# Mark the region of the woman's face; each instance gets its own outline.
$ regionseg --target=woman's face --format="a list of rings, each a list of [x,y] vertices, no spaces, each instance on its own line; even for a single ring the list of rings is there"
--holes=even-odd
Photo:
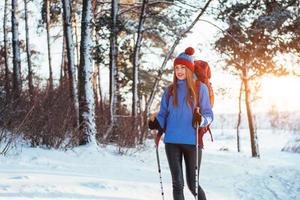
[[[179,64],[180,65],[176,65],[175,68],[175,74],[178,80],[185,80],[186,78],[186,69],[185,65]]]

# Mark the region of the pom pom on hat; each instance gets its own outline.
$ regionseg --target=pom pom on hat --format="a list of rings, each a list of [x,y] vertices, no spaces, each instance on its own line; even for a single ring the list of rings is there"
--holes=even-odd
[[[181,64],[184,65],[188,68],[193,72],[194,72],[194,60],[192,56],[193,55],[195,51],[194,48],[190,47],[186,48],[184,53],[179,54],[174,61],[174,68],[177,65]]]
[[[194,48],[190,47],[188,47],[187,49],[186,47],[185,54],[186,54],[190,56],[192,56],[193,55],[195,51]]]

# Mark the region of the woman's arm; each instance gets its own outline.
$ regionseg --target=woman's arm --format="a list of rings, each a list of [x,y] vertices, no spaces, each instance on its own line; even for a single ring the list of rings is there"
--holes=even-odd
[[[207,86],[205,84],[201,84],[200,88],[199,89],[199,102],[200,112],[202,116],[202,120],[200,126],[200,127],[204,127],[210,124],[213,120],[213,112],[210,103],[209,95]]]
[[[166,124],[168,115],[168,107],[167,100],[168,88],[164,91],[161,101],[160,108],[159,112],[158,112],[156,117],[157,121],[162,129],[165,129],[166,128]]]

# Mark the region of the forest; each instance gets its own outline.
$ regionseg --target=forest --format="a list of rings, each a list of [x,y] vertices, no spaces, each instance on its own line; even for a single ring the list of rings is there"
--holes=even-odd
[[[299,77],[299,39],[300,33],[299,0],[276,1],[264,0],[238,2],[222,0],[216,1],[198,1],[186,0],[182,1],[116,0],[109,1],[95,0],[84,1],[54,0],[4,0],[1,4],[2,22],[0,48],[1,57],[0,62],[0,142],[4,144],[1,153],[5,154],[20,137],[30,143],[30,147],[61,148],[69,148],[89,144],[116,144],[120,147],[135,147],[142,144],[152,135],[148,128],[147,120],[151,112],[157,111],[162,92],[170,83],[171,69],[168,62],[176,57],[176,47],[191,34],[197,22],[203,21],[216,28],[218,34],[211,45],[219,57],[217,70],[223,70],[236,77],[240,83],[239,97],[235,101],[240,107],[237,120],[230,121],[236,128],[238,137],[242,112],[247,116],[247,128],[249,132],[253,157],[259,157],[256,126],[252,109],[255,97],[257,80],[271,74],[277,77],[284,76]],[[282,117],[274,110],[267,116],[272,118],[274,128]],[[215,87],[216,96],[226,95],[226,90],[220,84]],[[280,63],[278,57],[288,57],[288,63]],[[205,16],[209,16],[213,21],[204,20]],[[42,36],[44,40],[37,39],[37,35]],[[243,112],[241,104],[245,105]],[[299,127],[293,127],[298,132]]]
[[[300,43],[300,0],[137,0],[0,0],[0,200],[54,199],[119,200],[196,199],[227,200],[298,200],[300,196]],[[198,62],[205,63],[208,78],[199,86],[197,95],[193,85],[200,72],[192,69]],[[198,96],[201,112],[196,123],[191,105]],[[204,124],[199,131],[211,129],[205,133],[200,148],[196,132]],[[150,131],[151,125],[158,124],[162,117],[166,122]],[[188,64],[175,64],[176,59],[183,57]],[[175,99],[172,105],[164,99]],[[160,118],[154,114],[160,110]],[[172,88],[172,94],[165,92]],[[181,196],[175,199],[176,192]]]

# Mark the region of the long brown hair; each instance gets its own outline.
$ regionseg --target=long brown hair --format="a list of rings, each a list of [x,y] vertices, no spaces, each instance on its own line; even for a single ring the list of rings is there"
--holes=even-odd
[[[186,68],[185,67],[186,71],[186,77],[187,89],[187,93],[186,102],[189,107],[195,106],[196,104],[197,99],[196,95],[195,86],[195,82],[193,78],[193,73],[190,69]],[[178,106],[177,93],[177,82],[178,80],[175,73],[175,69],[174,71],[173,80],[173,89],[172,93],[173,97],[173,103],[174,107],[176,107]]]

